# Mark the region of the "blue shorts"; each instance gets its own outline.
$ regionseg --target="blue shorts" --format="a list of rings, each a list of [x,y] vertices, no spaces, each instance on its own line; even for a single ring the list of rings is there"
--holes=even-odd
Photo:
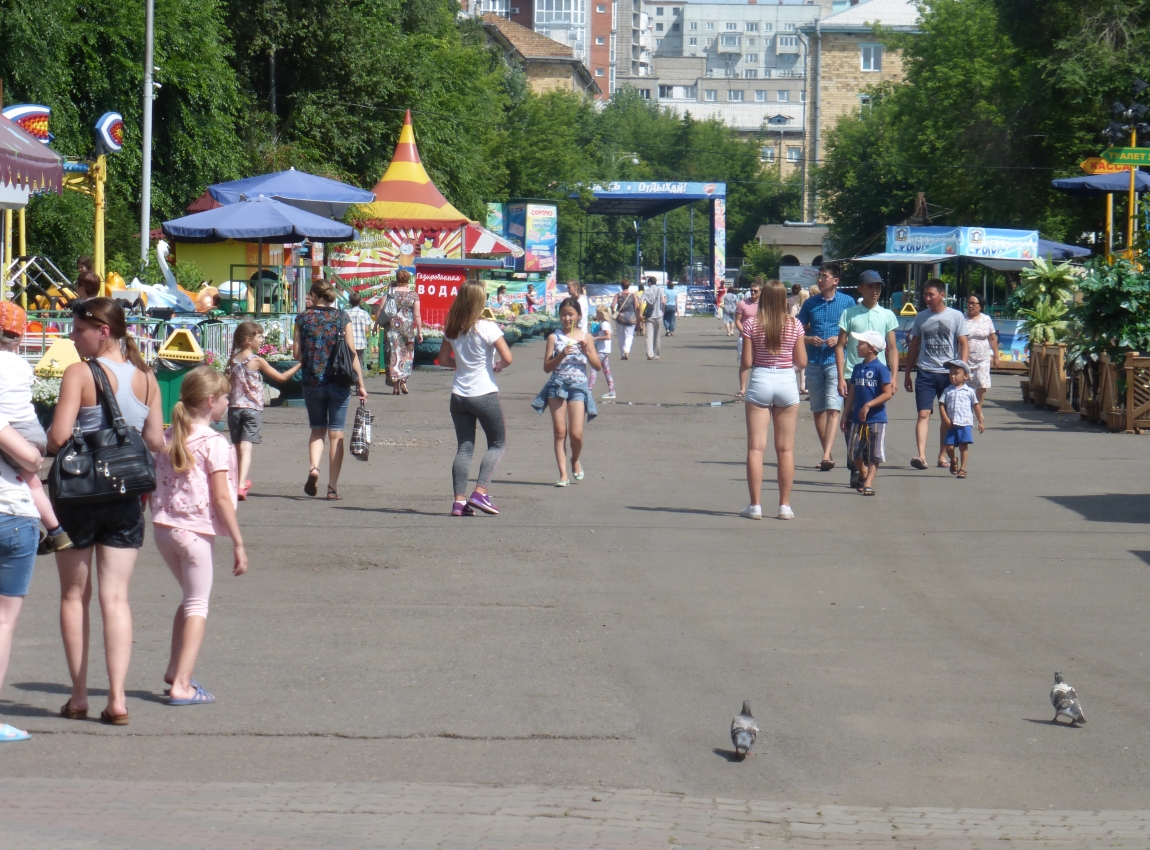
[[[954,446],[973,443],[973,426],[952,426],[946,431],[945,441],[945,445]]]
[[[309,427],[313,430],[344,431],[348,406],[351,393],[351,387],[329,383],[316,386],[303,386],[303,395],[308,415]]]
[[[825,364],[809,363],[805,370],[806,382],[812,412],[820,412],[828,410],[841,411],[845,399],[838,393],[838,373],[836,363],[832,361]]]
[[[935,400],[940,398],[944,392],[950,385],[950,379],[949,372],[928,372],[919,370],[914,383],[916,406],[918,411],[932,411]]]
[[[0,596],[15,597],[25,597],[28,592],[35,564],[39,535],[39,520],[35,518],[9,515],[0,515]]]

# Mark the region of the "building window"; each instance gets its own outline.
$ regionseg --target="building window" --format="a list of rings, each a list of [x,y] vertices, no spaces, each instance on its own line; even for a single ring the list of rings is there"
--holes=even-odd
[[[535,7],[535,20],[537,24],[559,23],[580,26],[585,25],[585,3],[570,0],[537,0]],[[605,10],[605,5],[600,4],[598,8]]]
[[[705,76],[708,77],[713,77],[713,68],[708,67],[705,71]]]
[[[790,92],[786,90],[779,90],[777,93],[777,101],[781,103],[788,103],[790,100]]]
[[[783,28],[787,31],[793,31],[796,29],[796,25],[793,23],[786,23]]]
[[[769,32],[773,31],[773,24],[768,22],[763,24],[764,31]]]
[[[678,31],[680,27],[678,22],[676,22],[672,24],[671,29],[673,31]]]
[[[748,53],[743,55],[743,60],[748,63],[758,63],[758,54],[752,53]]]
[[[651,99],[651,89],[638,89],[639,95],[640,93],[641,98],[649,100]]]
[[[672,13],[677,16],[681,14],[682,10],[679,8],[673,8]]]
[[[872,103],[872,96],[865,94],[859,94],[860,112],[865,113],[871,109]]]
[[[774,164],[776,152],[774,146],[765,146],[760,149],[760,162],[768,164]]]
[[[692,37],[687,40],[689,41],[688,42],[689,46],[697,46],[697,38],[693,37]]]
[[[750,79],[757,78],[758,74],[757,69],[746,69],[744,73],[745,77]]]
[[[778,45],[781,47],[794,47],[798,46],[798,36],[778,36]]]
[[[656,12],[656,16],[663,16],[664,14],[664,8],[662,7],[657,7]]]
[[[786,156],[788,163],[797,163],[801,161],[802,155],[802,148],[797,146],[787,146]]]
[[[759,28],[758,23],[749,22],[745,24],[745,30],[748,32],[757,32]]]
[[[799,102],[801,103],[805,103],[805,90],[800,90],[799,93]]]
[[[673,97],[673,86],[665,85],[659,85],[659,95],[660,99]]]
[[[705,101],[712,102],[717,100],[717,90],[711,89],[706,89],[704,93]]]
[[[662,22],[658,22],[657,24],[656,22],[655,28],[656,32],[663,32],[664,27]]]
[[[604,45],[605,43],[605,37],[601,36],[597,36],[595,41],[596,45]]]
[[[747,46],[752,47],[756,45],[756,38],[752,37],[747,37]]]
[[[737,22],[727,22],[724,28],[728,31],[738,31],[738,26]]]
[[[861,71],[878,72],[882,70],[881,64],[882,54],[882,46],[878,44],[864,44],[860,46],[861,54]]]
[[[663,40],[662,38],[658,38],[655,40],[656,46],[656,48],[660,48],[662,44]]]
[[[707,38],[705,41],[705,47],[709,48],[713,46],[714,39],[712,38]]]
[[[721,38],[721,46],[726,47],[738,47],[740,43],[740,36],[735,36],[723,35]]]
[[[767,94],[766,90],[756,90],[755,94],[755,98],[756,102],[766,102],[767,98]]]
[[[602,68],[596,68],[595,72],[595,76],[598,77],[603,77],[604,75],[604,69]]]
[[[599,13],[605,13],[606,9],[605,4],[598,4],[596,8],[596,12]]]
[[[711,31],[713,31],[715,28],[714,22],[707,22],[706,25],[706,30]]]
[[[692,21],[691,23],[690,21],[688,28],[692,31],[697,31],[698,27],[697,26],[697,22]]]
[[[744,99],[744,94],[743,90],[728,90],[728,101],[733,102],[742,102]]]

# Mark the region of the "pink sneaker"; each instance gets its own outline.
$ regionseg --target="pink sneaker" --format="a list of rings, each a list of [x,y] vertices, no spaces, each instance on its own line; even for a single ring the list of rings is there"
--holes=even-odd
[[[474,491],[468,499],[468,504],[488,514],[495,515],[499,515],[499,509],[492,503],[487,495]]]

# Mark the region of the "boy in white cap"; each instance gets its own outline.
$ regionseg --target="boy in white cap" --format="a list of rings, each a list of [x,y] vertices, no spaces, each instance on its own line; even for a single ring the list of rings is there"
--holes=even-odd
[[[946,430],[945,439],[946,452],[950,462],[950,473],[959,478],[965,478],[968,449],[973,440],[973,423],[976,415],[980,434],[984,432],[984,422],[982,409],[974,389],[966,384],[970,374],[970,366],[965,360],[953,359],[946,362],[949,372],[950,386],[944,390],[940,403],[940,411],[943,425]],[[957,460],[955,451],[957,446],[959,455]]]
[[[853,369],[848,387],[845,406],[849,413],[843,420],[841,427],[847,433],[850,456],[860,477],[856,490],[862,495],[875,496],[873,485],[879,466],[885,459],[885,430],[888,420],[885,404],[894,394],[890,369],[877,358],[886,348],[885,336],[874,329],[861,332],[852,331],[851,336],[857,343],[858,354],[863,358]]]

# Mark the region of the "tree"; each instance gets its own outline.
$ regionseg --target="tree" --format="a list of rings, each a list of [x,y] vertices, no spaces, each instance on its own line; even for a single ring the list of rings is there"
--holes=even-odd
[[[778,277],[782,256],[782,252],[777,245],[763,245],[757,240],[753,240],[742,247],[744,260],[742,270],[744,278],[749,278],[759,276],[769,279]]]

